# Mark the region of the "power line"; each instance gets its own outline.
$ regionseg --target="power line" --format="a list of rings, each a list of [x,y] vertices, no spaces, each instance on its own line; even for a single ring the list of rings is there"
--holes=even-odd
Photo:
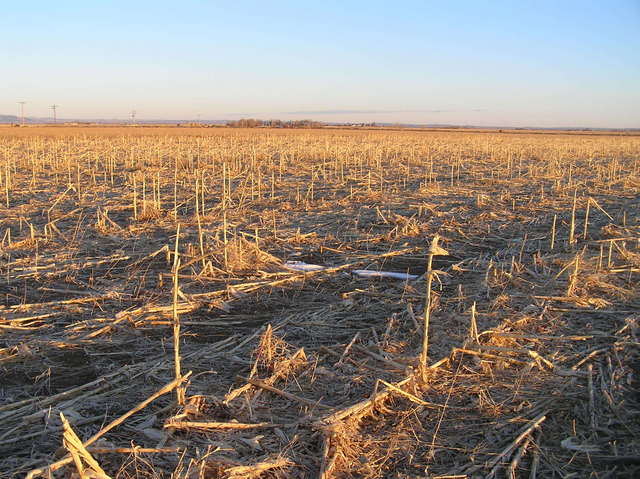
[[[21,125],[23,126],[25,125],[24,106],[27,102],[25,101],[19,101],[16,103],[20,104],[21,112]]]
[[[49,107],[52,109],[53,113],[53,119],[54,125],[57,121],[56,112],[57,108],[61,105],[54,104]]]

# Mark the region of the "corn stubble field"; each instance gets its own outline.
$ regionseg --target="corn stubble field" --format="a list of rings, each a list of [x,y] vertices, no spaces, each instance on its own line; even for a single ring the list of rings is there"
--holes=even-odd
[[[5,129],[0,133],[1,204],[0,415],[0,477],[218,478],[637,477],[640,473],[639,337],[640,333],[640,136],[474,132],[33,127]],[[362,277],[352,272],[366,270],[416,274],[408,279]],[[290,269],[289,260],[326,267],[309,273]]]

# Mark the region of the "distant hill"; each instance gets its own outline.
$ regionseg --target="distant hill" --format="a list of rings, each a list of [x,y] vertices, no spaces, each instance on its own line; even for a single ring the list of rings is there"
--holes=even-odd
[[[15,115],[4,115],[0,114],[0,124],[17,124],[21,123],[21,118]],[[30,124],[36,124],[49,123],[53,121],[48,118],[37,118],[25,117],[24,122]]]
[[[324,126],[335,127],[359,127],[408,128],[457,129],[492,130],[520,130],[525,131],[529,130],[550,131],[583,131],[639,132],[640,128],[594,128],[572,127],[535,127],[485,126],[445,124],[394,123],[388,122],[363,123],[359,122],[314,122]],[[235,122],[228,120],[210,120],[158,119],[152,120],[140,119],[135,122],[139,125],[193,125],[197,124],[206,125],[223,125]],[[87,119],[57,118],[57,124],[71,123],[86,124],[131,124],[131,120],[115,119]],[[21,117],[14,115],[0,115],[0,124],[21,124]],[[49,118],[25,117],[25,124],[52,124],[53,120]]]
[[[135,124],[193,124],[197,123],[207,125],[214,124],[218,125],[222,124],[226,124],[229,120],[203,120],[197,121],[193,119],[186,120],[174,119],[148,120],[137,120]],[[57,124],[67,123],[98,124],[131,124],[130,120],[116,119],[84,119],[62,118],[57,118]],[[21,124],[21,118],[15,115],[4,115],[0,114],[0,124]],[[25,117],[25,124],[52,124],[53,120],[49,118]]]
[[[14,115],[0,115],[0,123],[5,123],[3,124],[10,123],[17,123],[18,121],[18,117]]]

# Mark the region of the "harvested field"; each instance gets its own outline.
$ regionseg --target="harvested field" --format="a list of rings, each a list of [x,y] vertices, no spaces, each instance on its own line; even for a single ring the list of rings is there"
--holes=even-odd
[[[0,292],[0,477],[93,477],[132,478],[306,478],[639,477],[640,468],[640,136],[465,132],[148,128],[57,128],[5,128],[0,131]],[[404,279],[358,275],[357,270],[409,273]],[[323,267],[303,272],[304,264]]]

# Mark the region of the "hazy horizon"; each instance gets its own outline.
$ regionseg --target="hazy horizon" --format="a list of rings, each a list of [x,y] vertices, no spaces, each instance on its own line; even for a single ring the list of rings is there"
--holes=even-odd
[[[430,2],[404,2],[394,5],[383,2],[327,2],[311,5],[283,2],[272,4],[249,2],[238,5],[193,1],[92,4],[70,1],[53,3],[36,1],[6,5],[0,23],[0,40],[8,52],[3,62],[0,114],[20,115],[18,101],[26,101],[26,117],[51,117],[50,105],[58,103],[58,118],[127,120],[132,109],[140,121],[159,119],[236,119],[242,117],[319,120],[329,122],[371,122],[474,125],[478,126],[640,128],[640,3],[631,0],[610,2],[527,2],[516,4],[508,2],[460,2],[444,6]]]

